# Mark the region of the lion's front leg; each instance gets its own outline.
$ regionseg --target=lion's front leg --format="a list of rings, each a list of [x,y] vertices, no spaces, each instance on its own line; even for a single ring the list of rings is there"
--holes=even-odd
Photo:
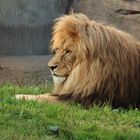
[[[53,96],[52,94],[48,93],[47,94],[37,95],[29,95],[19,94],[15,95],[15,98],[19,100],[29,100],[30,102],[30,100],[34,101],[43,102],[55,103],[62,102],[62,100],[61,102],[57,96]]]

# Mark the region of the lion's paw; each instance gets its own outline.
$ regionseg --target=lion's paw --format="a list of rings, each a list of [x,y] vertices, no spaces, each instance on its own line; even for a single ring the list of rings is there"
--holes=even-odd
[[[36,95],[27,95],[21,94],[17,94],[16,96],[15,94],[15,99],[20,100],[37,100],[39,97]]]

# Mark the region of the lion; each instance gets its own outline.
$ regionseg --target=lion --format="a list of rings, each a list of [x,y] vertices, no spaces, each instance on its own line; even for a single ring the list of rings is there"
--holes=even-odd
[[[140,42],[136,38],[125,32],[117,29],[108,25],[103,25],[95,21],[91,20],[85,15],[81,13],[77,13],[79,14],[65,15],[60,17],[56,19],[53,28],[51,43],[51,50],[53,54],[53,58],[48,62],[48,66],[52,72],[54,84],[54,89],[52,94],[34,95],[16,95],[16,99],[35,100],[42,102],[47,101],[51,103],[57,103],[66,101],[79,103],[84,106],[88,106],[96,104],[99,105],[110,104],[113,108],[124,107],[122,108],[133,107],[140,107]]]

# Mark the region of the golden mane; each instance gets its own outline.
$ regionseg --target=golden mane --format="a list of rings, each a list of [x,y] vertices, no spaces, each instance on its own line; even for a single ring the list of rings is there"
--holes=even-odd
[[[59,96],[60,99],[65,100],[72,100],[80,103],[84,105],[90,105],[96,103],[102,104],[106,102],[110,102],[113,107],[126,107],[130,105],[135,106],[140,106],[140,42],[132,36],[124,32],[109,26],[105,26],[101,24],[94,21],[89,20],[85,15],[81,14],[73,14],[64,16],[57,19],[53,29],[53,34],[52,38],[53,46],[51,47],[52,51],[57,46],[67,48],[74,46],[78,47],[77,56],[78,58],[77,65],[72,71],[65,82],[60,84],[59,86],[55,87],[55,95]]]

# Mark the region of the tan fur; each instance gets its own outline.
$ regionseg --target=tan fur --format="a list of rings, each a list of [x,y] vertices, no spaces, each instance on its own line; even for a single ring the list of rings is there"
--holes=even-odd
[[[137,108],[140,104],[140,42],[136,39],[130,35],[124,32],[109,26],[105,26],[90,20],[86,16],[82,14],[75,14],[63,16],[57,19],[53,29],[51,45],[51,50],[55,52],[55,54],[52,59],[49,63],[49,67],[55,66],[56,67],[53,71],[54,79],[54,94],[50,96],[57,97],[57,100],[66,100],[78,102],[86,106],[94,104],[101,104],[108,103],[112,105],[112,107],[127,107],[130,105]],[[47,96],[46,100],[49,98]]]

